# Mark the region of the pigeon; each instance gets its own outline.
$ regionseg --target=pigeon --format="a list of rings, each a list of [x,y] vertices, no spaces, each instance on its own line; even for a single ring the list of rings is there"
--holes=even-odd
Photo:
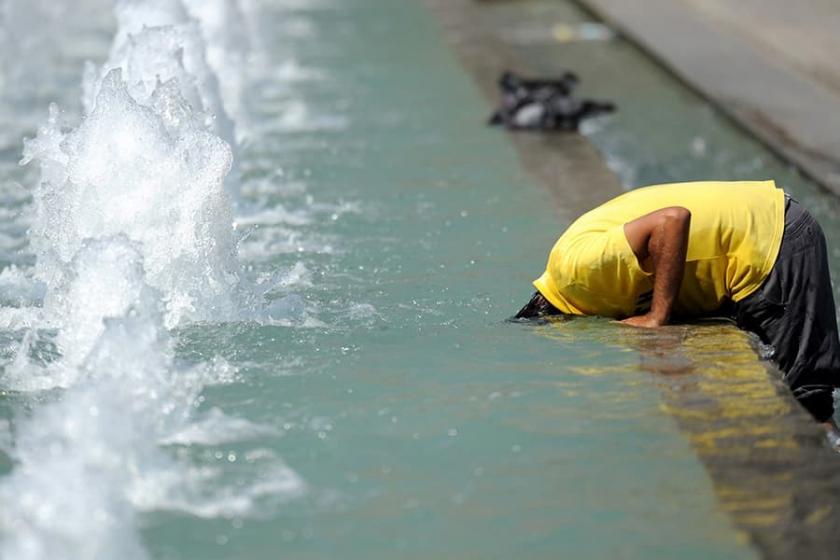
[[[523,130],[577,131],[580,123],[583,119],[615,110],[615,104],[608,102],[575,98],[571,93],[580,81],[574,73],[566,72],[558,79],[525,79],[509,71],[503,73],[498,82],[502,95],[501,105],[489,119],[488,124],[504,126],[509,129]]]

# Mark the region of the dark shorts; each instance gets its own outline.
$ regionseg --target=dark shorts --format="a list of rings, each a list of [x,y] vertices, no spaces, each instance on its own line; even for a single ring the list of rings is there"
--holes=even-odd
[[[794,200],[787,198],[784,233],[779,255],[769,276],[757,291],[734,305],[736,321],[739,327],[753,332],[773,348],[772,360],[778,364],[795,397],[820,423],[829,420],[834,412],[833,390],[840,385],[840,348],[833,295],[829,272],[825,239],[822,229],[810,213]]]

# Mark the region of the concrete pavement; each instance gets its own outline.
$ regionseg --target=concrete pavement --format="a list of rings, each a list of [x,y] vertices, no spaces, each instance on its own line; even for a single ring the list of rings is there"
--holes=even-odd
[[[580,0],[574,1],[620,31],[760,139],[771,149],[797,166],[807,175],[829,190],[840,196],[840,32],[840,4],[832,0],[812,0],[808,2],[791,2],[785,0]]]

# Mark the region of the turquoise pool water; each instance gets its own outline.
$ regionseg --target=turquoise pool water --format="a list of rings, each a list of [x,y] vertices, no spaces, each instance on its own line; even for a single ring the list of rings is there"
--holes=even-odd
[[[528,176],[505,135],[482,126],[489,107],[448,49],[430,15],[416,2],[266,0],[241,4],[251,48],[247,67],[218,72],[223,86],[242,79],[241,100],[230,112],[242,139],[234,175],[240,285],[257,303],[243,316],[203,315],[168,329],[175,352],[159,367],[153,344],[147,358],[109,350],[113,372],[129,361],[145,372],[164,370],[175,380],[194,375],[191,366],[216,363],[214,377],[184,388],[175,381],[131,396],[124,415],[110,409],[127,384],[143,382],[127,375],[66,380],[47,391],[21,387],[20,343],[33,328],[46,342],[33,345],[34,364],[61,362],[49,352],[52,332],[29,316],[28,274],[36,252],[25,239],[36,172],[11,166],[19,157],[11,142],[3,154],[9,245],[3,264],[17,263],[25,278],[4,284],[7,302],[0,458],[4,550],[89,550],[111,557],[210,558],[743,558],[756,556],[745,522],[734,523],[718,470],[705,460],[720,441],[696,419],[738,418],[742,446],[755,445],[750,426],[770,426],[760,437],[765,448],[788,448],[792,425],[807,435],[808,426],[774,388],[744,335],[729,327],[675,327],[652,337],[600,319],[531,325],[506,321],[530,295],[529,285],[570,210],[556,210],[548,193]],[[192,395],[181,415],[190,419],[173,431],[144,424],[151,406],[167,386]],[[595,142],[625,163],[643,160],[618,141],[634,129],[621,115],[591,135]],[[90,36],[84,55],[106,59],[112,22],[67,22],[70,40]],[[33,496],[49,496],[58,512],[93,503],[97,525],[46,523],[52,512],[28,506]],[[61,92],[71,122],[79,95],[58,78],[39,77]],[[31,433],[52,420],[64,438],[57,451]],[[69,411],[76,401],[95,411],[71,421],[42,411]],[[735,385],[751,404],[746,415],[727,414],[740,406],[727,397]],[[53,59],[66,75],[83,57]],[[32,134],[39,120],[16,120],[20,133]],[[805,435],[797,444],[818,453],[820,440]],[[754,506],[759,491],[747,485],[742,503]],[[636,170],[633,179],[665,177],[668,173]],[[86,427],[108,413],[115,421]],[[103,452],[98,441],[121,441]],[[766,517],[785,507],[778,504],[762,511]]]

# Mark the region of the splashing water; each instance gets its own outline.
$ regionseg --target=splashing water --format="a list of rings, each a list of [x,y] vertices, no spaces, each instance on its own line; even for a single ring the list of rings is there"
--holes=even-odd
[[[85,0],[86,11],[79,9],[78,3],[10,0],[1,0],[0,5],[0,75],[0,124],[0,149],[19,149],[21,135],[29,133],[43,118],[43,112],[48,100],[60,99],[63,104],[74,106],[80,101],[74,87],[79,80],[76,65],[59,63],[62,59],[81,62],[93,52],[98,52],[104,45],[101,36],[95,31],[107,26],[112,16],[109,9],[110,0]],[[72,33],[72,40],[56,41],[56,37],[68,38]]]
[[[209,422],[214,432],[240,436],[264,433],[265,429],[242,420],[232,420],[215,410],[200,424],[193,421],[194,404],[203,388],[215,380],[224,381],[224,363],[181,369],[174,367],[172,343],[155,308],[158,295],[144,284],[141,256],[135,245],[120,237],[92,243],[80,251],[75,278],[65,293],[72,294],[85,288],[87,273],[108,269],[125,289],[114,288],[99,312],[118,316],[104,321],[92,349],[77,368],[77,378],[61,400],[40,410],[22,427],[15,450],[19,466],[0,488],[4,508],[0,521],[7,537],[0,548],[0,556],[11,558],[145,558],[134,530],[137,510],[176,509],[200,516],[248,515],[255,501],[270,496],[294,497],[303,490],[302,480],[275,457],[269,457],[260,465],[261,481],[232,493],[214,480],[215,471],[180,465],[157,447],[157,443],[177,444],[206,443],[207,434],[200,426]]]
[[[194,116],[203,120],[205,126],[231,145],[234,145],[234,126],[224,109],[217,79],[207,62],[200,24],[190,17],[179,0],[119,0],[115,7],[118,29],[109,58],[98,72],[92,63],[87,64],[83,85],[83,104],[88,113],[93,113],[105,76],[117,67],[121,69],[131,97],[142,105],[151,105],[159,84],[174,81],[180,94],[191,107]]]
[[[200,28],[207,46],[207,62],[219,79],[220,91],[225,109],[237,121],[237,132],[239,137],[243,136],[240,131],[243,126],[248,127],[244,95],[245,80],[240,68],[247,66],[252,38],[257,35],[250,29],[244,11],[235,0],[183,0],[190,15],[201,23]]]
[[[25,146],[23,163],[38,161],[42,176],[34,192],[30,245],[37,258],[30,286],[13,270],[1,279],[16,287],[22,304],[30,305],[43,296],[42,306],[32,308],[34,328],[24,338],[16,360],[5,370],[3,386],[16,391],[39,391],[61,387],[64,393],[19,422],[11,453],[17,466],[0,485],[1,558],[146,558],[137,530],[137,512],[158,509],[181,510],[195,516],[248,515],[258,501],[287,499],[303,492],[305,483],[275,455],[265,452],[248,463],[253,482],[240,478],[234,488],[219,482],[216,469],[195,467],[186,458],[168,453],[160,446],[197,445],[270,433],[270,428],[227,416],[216,408],[203,416],[196,412],[202,390],[213,383],[230,382],[232,369],[222,360],[190,367],[177,365],[169,329],[193,321],[235,319],[255,298],[243,289],[230,197],[224,186],[233,161],[234,125],[225,112],[216,77],[207,62],[208,49],[218,65],[225,57],[220,25],[203,30],[179,0],[116,0],[115,11],[118,27],[108,61],[98,70],[89,64],[85,72],[83,104],[87,113],[79,125],[67,130],[56,105],[51,107],[49,120]],[[206,8],[201,14],[240,13],[231,0]],[[36,348],[55,347],[48,360]],[[204,37],[216,42],[215,50],[207,48]]]
[[[76,130],[63,134],[54,115],[40,131],[36,140],[26,142],[25,160],[38,159],[42,165],[42,180],[35,192],[35,214],[31,242],[39,257],[37,275],[51,290],[85,239],[122,233],[141,243],[149,283],[162,292],[166,307],[166,325],[171,327],[183,320],[198,320],[214,316],[231,317],[237,307],[234,295],[238,281],[230,205],[222,184],[230,167],[231,153],[228,145],[201,125],[173,81],[158,85],[150,97],[150,105],[141,105],[128,92],[119,70],[111,70],[102,82],[95,108]]]

